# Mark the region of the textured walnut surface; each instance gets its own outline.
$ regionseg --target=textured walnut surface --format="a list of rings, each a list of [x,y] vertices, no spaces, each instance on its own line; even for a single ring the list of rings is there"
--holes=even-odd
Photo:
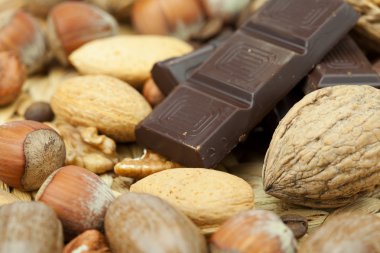
[[[311,93],[293,107],[281,122],[275,132],[266,156],[263,168],[264,187],[267,193],[289,202],[312,207],[336,207],[344,205],[361,196],[373,196],[379,194],[380,174],[380,142],[380,90],[367,86],[337,86],[331,88],[327,88]]]

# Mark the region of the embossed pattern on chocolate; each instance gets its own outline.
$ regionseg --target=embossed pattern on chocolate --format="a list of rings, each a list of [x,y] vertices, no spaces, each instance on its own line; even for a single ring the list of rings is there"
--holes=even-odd
[[[239,140],[261,121],[264,116],[273,109],[276,105],[347,32],[355,23],[358,16],[350,6],[339,0],[310,0],[306,7],[303,0],[284,1],[280,0],[271,0],[220,47],[214,53],[183,85],[179,85],[136,129],[136,136],[139,143],[173,160],[190,167],[213,167],[238,144]]]
[[[375,87],[380,88],[380,77],[372,68],[371,64],[353,39],[347,36],[323,59],[309,75],[303,87],[303,89],[306,94],[318,89],[335,85],[350,84],[358,84],[369,85]]]

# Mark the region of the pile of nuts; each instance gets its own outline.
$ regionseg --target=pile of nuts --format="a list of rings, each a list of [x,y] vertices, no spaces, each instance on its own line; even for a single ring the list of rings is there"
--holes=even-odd
[[[190,253],[223,252],[380,252],[380,157],[380,90],[364,85],[336,86],[310,93],[292,108],[276,128],[265,157],[242,144],[215,168],[187,168],[135,143],[135,128],[164,98],[151,78],[150,70],[156,62],[184,55],[228,29],[234,29],[266,1],[259,0],[87,0],[79,1],[46,0],[0,0],[0,252],[186,252]],[[380,9],[380,2],[375,0],[347,1],[364,15],[355,30],[367,45],[380,41],[380,29],[373,24],[365,25]],[[325,214],[317,225],[312,223],[318,208]],[[248,164],[248,172],[241,173],[241,169]],[[279,213],[278,204],[284,209]]]

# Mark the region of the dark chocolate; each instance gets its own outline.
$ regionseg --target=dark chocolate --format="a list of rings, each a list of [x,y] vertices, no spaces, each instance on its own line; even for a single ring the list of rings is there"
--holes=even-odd
[[[154,65],[151,74],[153,79],[163,94],[167,96],[178,84],[187,80],[194,71],[197,68],[214,52],[216,48],[229,38],[230,33],[224,33],[219,37],[211,41],[206,45],[190,53],[183,56],[169,59],[164,61],[158,62]]]
[[[380,88],[380,77],[376,71],[372,68],[371,64],[359,47],[351,37],[347,36],[340,42],[328,54],[307,77],[303,90],[306,94],[321,88],[344,84],[348,85],[353,84],[361,84],[370,85],[377,88]]]
[[[189,167],[213,167],[241,141],[253,127],[259,123],[274,107],[337,43],[357,21],[358,15],[349,5],[339,0],[270,0],[221,46],[215,51],[211,57],[194,72],[185,84],[177,86],[161,104],[143,121],[136,127],[136,138],[139,143],[171,159]]]

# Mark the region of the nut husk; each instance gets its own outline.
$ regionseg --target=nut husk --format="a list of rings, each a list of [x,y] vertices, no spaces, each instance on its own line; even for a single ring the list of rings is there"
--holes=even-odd
[[[199,230],[186,216],[175,209],[166,202],[159,198],[148,194],[132,193],[126,193],[117,198],[110,206],[106,213],[105,224],[106,235],[113,253],[131,252],[153,252],[160,253],[171,252],[194,253],[206,253],[207,249],[205,241]]]
[[[36,202],[18,202],[0,207],[0,229],[1,233],[0,240],[0,253],[18,252],[39,253],[61,253],[63,246],[63,239],[62,226],[53,210],[52,210],[42,203]]]

